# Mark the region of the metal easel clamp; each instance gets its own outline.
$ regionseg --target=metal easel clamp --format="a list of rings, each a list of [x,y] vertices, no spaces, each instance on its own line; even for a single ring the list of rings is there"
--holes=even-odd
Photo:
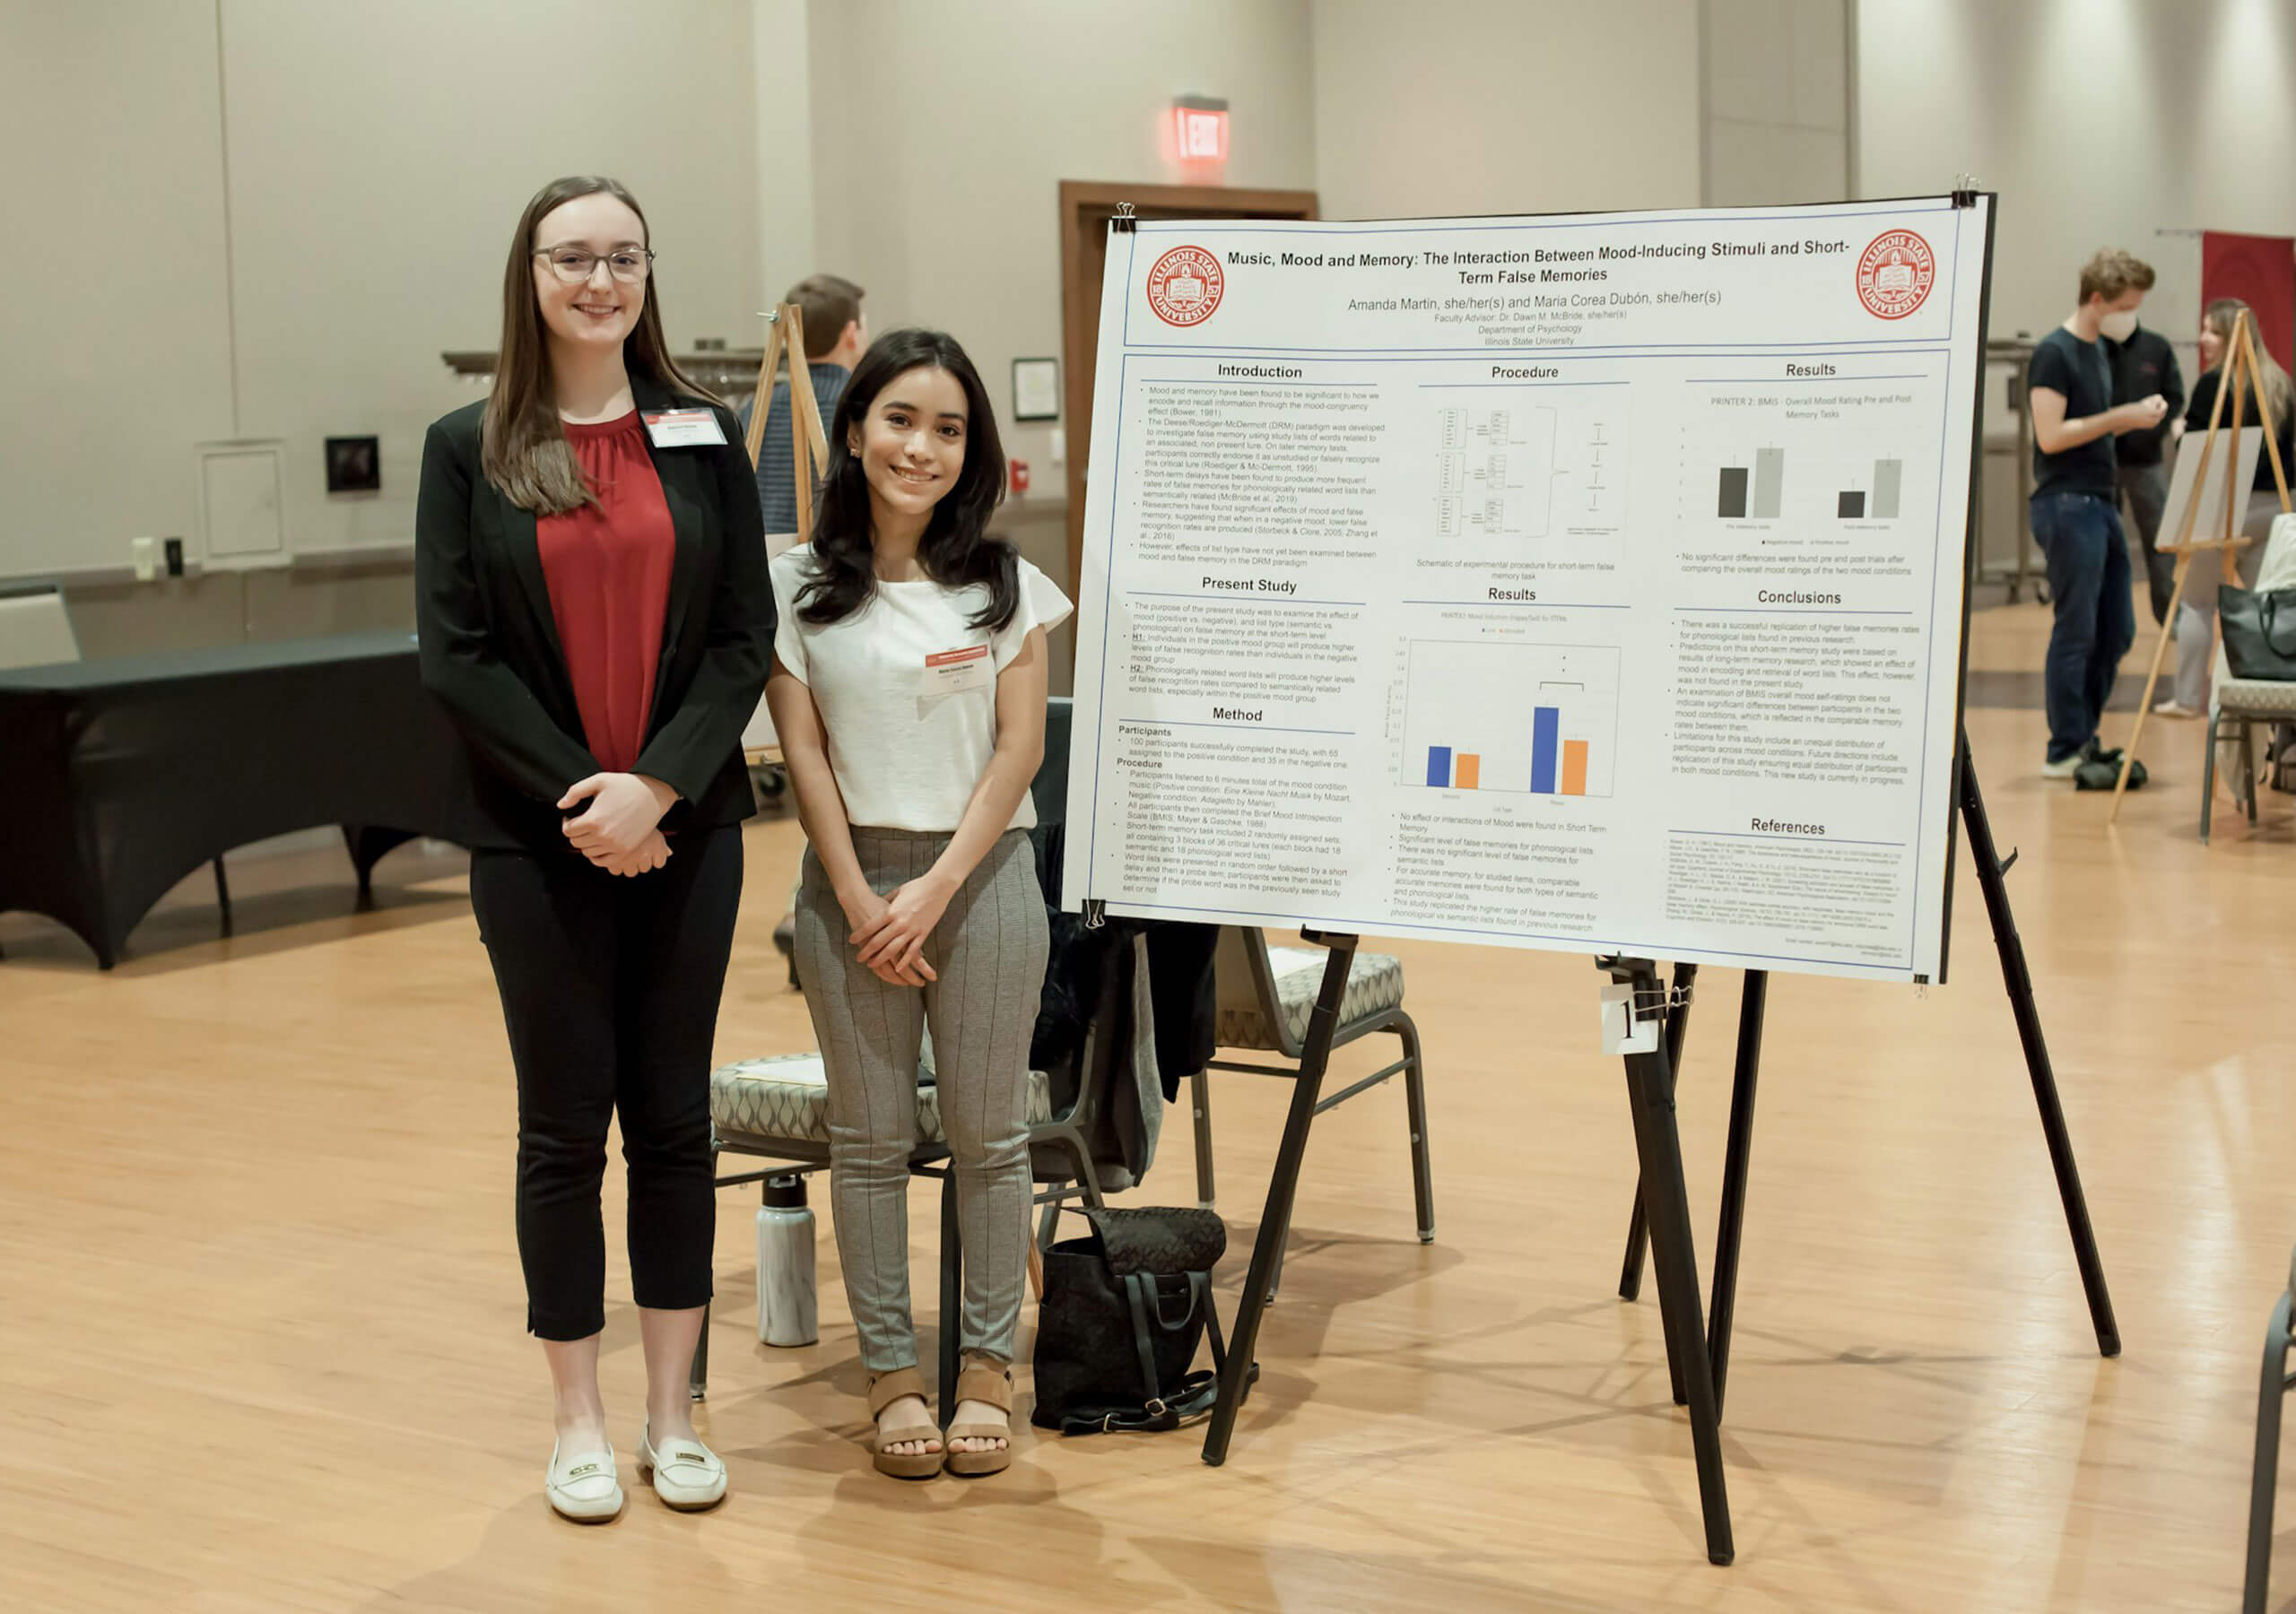
[[[1594,960],[1598,969],[1605,971],[1615,982],[1633,987],[1631,1001],[1632,1015],[1637,1020],[1657,1018],[1677,1009],[1687,1008],[1694,1000],[1694,982],[1685,981],[1647,987],[1637,984],[1639,968],[1648,968],[1653,980],[1657,980],[1657,963],[1614,956],[1599,956]]]

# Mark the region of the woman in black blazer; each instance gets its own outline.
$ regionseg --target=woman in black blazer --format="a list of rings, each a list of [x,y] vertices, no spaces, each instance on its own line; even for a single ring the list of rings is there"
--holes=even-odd
[[[644,219],[627,190],[607,178],[567,178],[543,188],[519,219],[505,279],[502,351],[491,398],[437,421],[427,436],[417,515],[417,612],[423,679],[462,733],[473,765],[463,805],[474,908],[500,992],[518,1087],[517,1230],[531,1331],[542,1338],[555,1386],[557,1440],[544,1488],[553,1508],[573,1519],[611,1519],[623,1502],[596,1381],[605,1261],[599,1196],[609,1121],[619,1112],[629,1184],[628,1246],[648,1376],[648,1424],[636,1450],[659,1496],[674,1507],[708,1507],[725,1495],[724,1464],[694,1436],[686,1383],[710,1289],[714,1210],[707,1089],[712,1039],[740,890],[740,821],[753,811],[738,739],[763,690],[774,627],[754,477],[733,412],[681,374],[667,354]]]

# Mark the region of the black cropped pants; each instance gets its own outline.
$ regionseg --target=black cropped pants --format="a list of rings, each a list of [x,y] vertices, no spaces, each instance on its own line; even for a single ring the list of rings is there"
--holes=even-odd
[[[714,1200],[708,1090],[715,1027],[743,879],[741,832],[727,826],[676,835],[667,864],[634,879],[610,876],[574,853],[474,852],[470,882],[474,909],[498,980],[518,1088],[517,1234],[528,1297],[528,1330],[547,1341],[583,1340],[604,1329],[604,1245],[600,1198],[609,1123],[619,1114],[628,1185],[627,1242],[635,1304],[645,1308],[689,1309],[710,1299]]]

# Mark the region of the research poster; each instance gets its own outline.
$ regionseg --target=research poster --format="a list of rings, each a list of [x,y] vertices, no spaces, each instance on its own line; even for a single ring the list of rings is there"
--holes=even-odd
[[[1126,915],[1411,936],[1908,981],[1940,979],[1952,822],[1972,447],[1980,384],[1990,197],[1803,207],[1372,223],[1145,222],[1109,237],[1088,466],[1065,898]]]

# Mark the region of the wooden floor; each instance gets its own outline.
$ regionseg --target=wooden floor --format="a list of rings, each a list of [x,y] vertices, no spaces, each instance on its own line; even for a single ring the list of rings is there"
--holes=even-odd
[[[196,879],[135,934],[132,960],[106,976],[61,929],[17,915],[0,933],[0,1609],[48,1610],[808,1609],[950,1600],[988,1610],[2224,1610],[2236,1602],[2260,1337],[2296,1237],[2295,811],[2274,795],[2257,832],[2222,813],[2213,848],[2195,842],[2199,735],[2190,723],[2150,729],[2152,785],[2108,831],[2104,800],[2039,780],[2040,712],[1987,709],[1970,725],[2001,844],[2023,848],[2011,883],[2127,1346],[2116,1362],[2097,1358],[1976,885],[1963,871],[1950,985],[1928,993],[1779,976],[1773,991],[1725,1450],[1739,1549],[1735,1568],[1704,1562],[1687,1426],[1670,1404],[1656,1309],[1612,1296],[1634,1166],[1621,1072],[1598,1054],[1595,972],[1579,958],[1406,943],[1410,1002],[1428,1042],[1439,1239],[1414,1241],[1401,1092],[1380,1089],[1317,1128],[1283,1296],[1260,1341],[1265,1374],[1224,1470],[1205,1469],[1190,1435],[1030,1441],[1005,1478],[905,1487],[869,1473],[857,1444],[859,1375],[824,1226],[822,1342],[772,1351],[752,1336],[752,1200],[724,1197],[708,1433],[730,1462],[733,1498],[713,1515],[673,1515],[639,1490],[617,1524],[581,1530],[548,1514],[537,1486],[551,1433],[540,1353],[525,1336],[510,1211],[514,1100],[493,989],[453,861],[396,854],[380,912],[352,915],[347,868],[323,853],[242,863],[239,938],[213,941],[210,888]],[[810,1045],[769,941],[800,842],[783,818],[749,830],[750,882],[718,1048],[727,1058]],[[1713,970],[1692,1018],[1683,1110],[1702,1259],[1709,1254],[1738,977]],[[1272,1156],[1283,1091],[1231,1076],[1216,1102],[1231,1299]],[[618,1440],[635,1439],[641,1372],[625,1276],[610,1284],[605,1376]],[[1973,665],[2037,667],[2048,612],[2030,604],[1980,614]],[[1140,1202],[1192,1201],[1187,1124],[1174,1113]],[[918,1193],[917,1260],[932,1256],[931,1198]],[[2296,1600],[2292,1521],[2275,1606]]]

